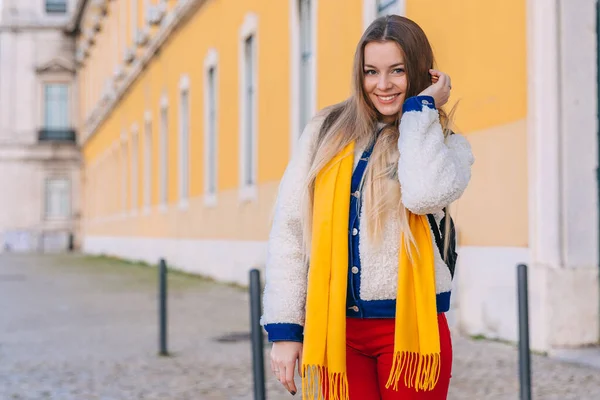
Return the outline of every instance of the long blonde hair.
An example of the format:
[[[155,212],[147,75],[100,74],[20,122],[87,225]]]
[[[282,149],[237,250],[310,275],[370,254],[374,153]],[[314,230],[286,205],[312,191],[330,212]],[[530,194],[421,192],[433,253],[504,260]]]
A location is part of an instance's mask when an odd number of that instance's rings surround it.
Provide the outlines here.
[[[353,92],[349,98],[322,111],[325,116],[317,138],[315,153],[311,162],[304,191],[302,221],[304,244],[307,257],[310,253],[312,233],[312,209],[315,181],[318,174],[325,166],[351,142],[356,141],[357,146],[364,146],[376,140],[364,177],[364,198],[368,237],[376,244],[381,238],[385,219],[392,213],[397,212],[402,233],[409,239],[405,244],[413,240],[408,223],[408,214],[400,199],[400,185],[398,179],[388,179],[396,175],[399,155],[397,144],[399,134],[397,121],[384,127],[380,134],[376,137],[376,129],[380,116],[364,89],[364,49],[369,42],[393,41],[398,44],[404,56],[405,68],[408,80],[405,98],[416,96],[431,84],[430,69],[434,67],[433,51],[423,30],[414,22],[407,18],[395,15],[389,15],[377,19],[366,29],[357,46],[354,58],[353,73]],[[449,133],[450,118],[443,110],[439,109],[440,119],[445,135]],[[448,229],[451,225],[447,223],[445,248],[448,248]]]

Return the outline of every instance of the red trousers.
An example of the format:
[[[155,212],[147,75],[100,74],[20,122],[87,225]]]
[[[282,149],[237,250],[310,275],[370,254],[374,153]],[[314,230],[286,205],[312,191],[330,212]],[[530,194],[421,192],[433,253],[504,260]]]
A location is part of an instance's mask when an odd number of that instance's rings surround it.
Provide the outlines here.
[[[350,400],[445,400],[447,396],[451,374],[452,360],[452,346],[450,333],[445,315],[440,313],[438,319],[441,349],[441,369],[439,379],[433,391],[417,391],[413,388],[410,389],[401,384],[398,391],[385,388],[392,364],[392,358],[394,350],[394,335],[395,323],[394,319],[367,319],[347,318],[347,372],[350,396]]]

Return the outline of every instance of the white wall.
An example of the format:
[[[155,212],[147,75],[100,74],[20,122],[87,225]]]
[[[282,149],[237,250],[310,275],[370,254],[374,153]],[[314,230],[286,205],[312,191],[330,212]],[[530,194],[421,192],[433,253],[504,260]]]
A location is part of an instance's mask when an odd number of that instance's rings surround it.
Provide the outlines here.
[[[597,87],[595,0],[558,0],[549,6],[548,0],[528,0],[528,147],[529,169],[529,248],[462,248],[457,269],[459,325],[465,333],[513,341],[517,340],[517,312],[516,263],[525,262],[529,265],[529,299],[531,344],[534,349],[545,350],[598,343],[600,332],[598,244],[598,207],[596,169],[598,164]]]
[[[69,148],[65,146],[61,151],[57,151],[49,146],[45,148],[39,148],[35,151],[27,150],[9,149],[0,147],[0,184],[3,194],[0,198],[0,233],[7,230],[24,229],[40,230],[63,229],[70,228],[73,224],[72,220],[60,221],[45,221],[44,216],[45,199],[44,195],[45,179],[51,176],[69,177],[71,184],[72,195],[71,208],[73,213],[79,212],[80,208],[79,198],[80,184],[80,166],[78,150],[73,147]]]
[[[44,185],[47,177],[57,175],[70,177],[73,196],[71,202],[73,215],[79,212],[80,157],[78,147],[72,144],[38,143],[38,129],[43,125],[43,79],[71,80],[75,85],[74,75],[64,69],[40,75],[36,70],[59,58],[63,64],[70,64],[74,57],[74,39],[67,36],[62,32],[62,26],[68,19],[70,15],[46,16],[44,9],[44,0],[3,0],[0,24],[0,185],[3,194],[0,198],[0,239],[4,231],[20,229],[33,231],[76,229],[74,218],[64,221],[46,221],[44,217]],[[77,99],[72,95],[73,112]]]
[[[95,236],[85,235],[82,247],[83,252],[89,254],[113,256],[131,260],[143,261],[152,264],[157,264],[160,258],[164,258],[171,267],[188,272],[198,274],[226,282],[230,282],[244,285],[248,285],[248,273],[251,268],[264,268],[267,247],[266,242],[254,241],[233,241],[153,238],[118,236]]]
[[[561,109],[561,142],[563,170],[562,182],[563,204],[563,221],[565,232],[565,245],[564,266],[569,268],[578,267],[598,267],[598,206],[596,169],[598,162],[597,90],[596,85],[596,33],[595,29],[596,13],[595,0],[561,0],[561,19],[560,64],[561,83],[560,87]]]
[[[67,60],[73,59],[72,41],[64,36],[60,31],[38,30],[29,30],[18,33],[12,33],[8,31],[0,31],[0,89],[0,142],[31,144],[37,142],[37,130],[42,121],[42,96],[41,83],[36,72],[36,68],[40,67],[57,57]],[[75,85],[74,77],[70,77]],[[69,79],[69,74],[64,77]]]
[[[0,22],[5,23],[14,23],[39,26],[42,25],[58,25],[66,23],[74,11],[79,0],[67,0],[67,13],[63,14],[47,14],[45,10],[45,0],[0,0]]]

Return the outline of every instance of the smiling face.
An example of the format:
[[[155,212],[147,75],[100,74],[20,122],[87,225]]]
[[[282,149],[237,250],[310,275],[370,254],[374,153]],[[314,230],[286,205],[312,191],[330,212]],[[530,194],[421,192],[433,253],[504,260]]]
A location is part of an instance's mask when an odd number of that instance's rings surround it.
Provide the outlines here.
[[[393,123],[400,115],[406,94],[408,84],[404,56],[400,47],[395,41],[389,41],[379,42],[375,41],[367,44],[364,49],[364,63],[363,68],[364,76],[363,85],[365,92],[380,115],[380,120],[387,123]]]

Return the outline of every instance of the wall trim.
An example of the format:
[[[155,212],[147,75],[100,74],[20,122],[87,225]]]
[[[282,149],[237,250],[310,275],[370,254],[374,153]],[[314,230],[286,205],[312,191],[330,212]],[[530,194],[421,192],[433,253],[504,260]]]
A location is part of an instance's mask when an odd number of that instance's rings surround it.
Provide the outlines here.
[[[239,95],[240,108],[239,129],[240,141],[239,152],[239,197],[241,202],[250,201],[254,201],[257,199],[258,159],[258,141],[259,139],[258,126],[259,105],[258,70],[260,50],[258,23],[258,15],[252,12],[245,14],[244,20],[239,30],[238,47]],[[246,155],[245,116],[248,111],[244,89],[246,85],[245,68],[245,41],[250,36],[254,36],[254,65],[252,66],[254,73],[253,80],[254,94],[256,102],[255,116],[253,120],[252,133],[253,138],[252,149],[253,163],[251,172],[253,184],[247,185],[244,180],[248,172],[246,169]]]
[[[178,167],[177,171],[179,203],[181,208],[187,208],[187,200],[189,196],[190,184],[190,147],[191,125],[191,114],[192,106],[190,88],[190,77],[186,74],[182,74],[179,84],[178,119]],[[185,95],[187,102],[187,115],[184,115],[183,101]],[[184,138],[184,122],[188,129]],[[187,120],[183,119],[187,116]]]
[[[206,206],[213,207],[217,205],[218,179],[218,169],[219,127],[219,106],[219,80],[218,53],[216,49],[210,48],[207,53],[204,60],[203,80],[204,84],[204,107],[203,111],[204,115],[203,121],[204,135],[204,201]],[[214,193],[209,191],[209,182],[210,178],[209,161],[210,157],[208,155],[211,150],[209,147],[209,121],[208,114],[209,110],[208,73],[210,69],[214,69],[215,89],[214,95],[216,108],[215,125],[215,147],[216,151],[214,155],[215,165],[214,173],[216,177],[216,189]]]
[[[529,240],[533,260],[549,266],[558,267],[564,265],[564,245],[562,215],[562,198],[561,194],[562,178],[560,170],[561,159],[560,144],[560,90],[559,17],[557,6],[549,7],[545,0],[528,0],[527,20],[528,74],[528,123],[529,203]]]
[[[180,91],[189,91],[190,87],[190,79],[188,74],[186,73],[185,73],[181,75],[179,83],[179,87]]]
[[[290,55],[290,157],[294,152],[295,148],[304,128],[299,125],[300,115],[299,95],[300,93],[300,32],[299,0],[289,0]],[[311,69],[311,98],[310,112],[313,116],[317,110],[317,80],[318,42],[317,38],[318,32],[318,0],[312,0],[311,5],[311,18],[312,22],[311,37],[311,46],[313,50]]]

